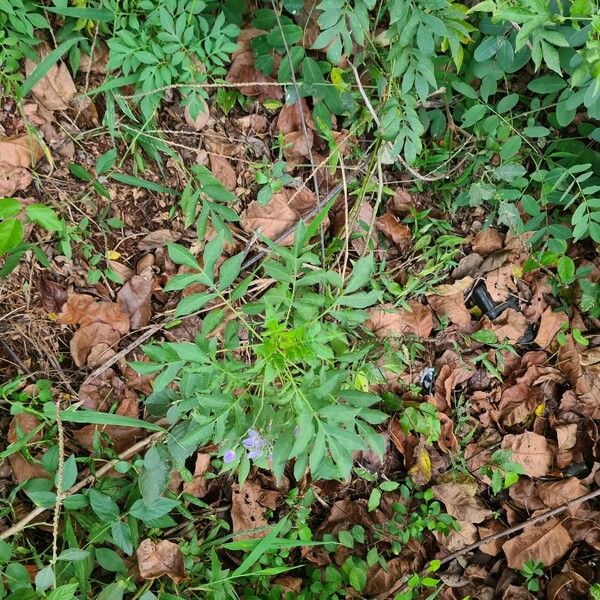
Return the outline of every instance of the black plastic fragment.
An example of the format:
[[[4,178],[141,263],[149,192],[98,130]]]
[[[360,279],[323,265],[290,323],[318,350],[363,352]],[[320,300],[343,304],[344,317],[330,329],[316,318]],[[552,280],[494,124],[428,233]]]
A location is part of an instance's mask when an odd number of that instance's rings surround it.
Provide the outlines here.
[[[434,390],[435,382],[435,377],[436,371],[434,367],[427,367],[420,372],[419,379],[419,384],[424,395],[432,395]]]
[[[484,282],[480,280],[472,289],[469,299],[471,306],[477,306],[482,312],[485,315],[492,320],[494,320],[500,316],[506,309],[511,308],[517,310],[519,309],[518,299],[512,296],[505,302],[498,304],[491,297]]]

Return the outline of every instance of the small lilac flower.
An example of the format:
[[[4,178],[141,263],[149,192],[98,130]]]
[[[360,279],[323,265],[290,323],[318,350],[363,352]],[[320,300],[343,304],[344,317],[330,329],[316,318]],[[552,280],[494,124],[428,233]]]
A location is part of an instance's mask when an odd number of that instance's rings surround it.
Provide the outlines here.
[[[235,451],[231,450],[226,450],[223,455],[223,462],[224,464],[228,464],[234,461],[236,457]]]
[[[247,434],[247,437],[242,441],[242,445],[248,450],[248,459],[256,459],[262,457],[264,450],[269,444],[255,429],[250,429]]]

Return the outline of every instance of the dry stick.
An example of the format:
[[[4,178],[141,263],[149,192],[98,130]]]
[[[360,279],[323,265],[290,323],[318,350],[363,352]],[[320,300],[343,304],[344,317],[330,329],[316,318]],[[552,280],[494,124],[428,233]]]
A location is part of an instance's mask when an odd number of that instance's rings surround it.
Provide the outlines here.
[[[118,461],[127,459],[162,437],[163,432],[157,432],[135,444],[120,454],[117,459],[113,459],[104,465],[94,474],[90,474],[67,490],[62,495],[63,499],[71,495],[76,493],[90,484],[96,479],[102,476],[113,468]],[[38,507],[7,530],[0,533],[0,540],[5,540],[20,532],[33,520],[48,509],[42,507]]]
[[[439,561],[440,567],[467,553],[472,551],[487,543],[509,536],[522,530],[527,526],[534,525],[549,518],[557,515],[572,507],[600,496],[600,488],[587,494],[568,501],[557,507],[509,528],[505,530],[486,537],[463,548],[450,554]],[[403,577],[389,593],[394,593],[405,589],[408,577]],[[427,566],[420,573],[422,576],[427,570]]]

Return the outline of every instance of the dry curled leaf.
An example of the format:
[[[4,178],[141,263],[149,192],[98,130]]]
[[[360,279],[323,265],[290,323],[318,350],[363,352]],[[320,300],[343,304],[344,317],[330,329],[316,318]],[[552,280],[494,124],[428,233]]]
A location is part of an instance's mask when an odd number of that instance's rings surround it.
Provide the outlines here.
[[[210,164],[210,169],[212,173],[224,186],[224,187],[230,191],[234,191],[236,188],[237,178],[235,170],[227,158],[220,156],[210,154],[209,158]]]
[[[374,308],[368,310],[368,319],[365,323],[365,327],[371,331],[379,338],[394,337],[398,337],[404,335],[415,335],[424,338],[428,338],[433,328],[433,319],[431,310],[427,307],[414,300],[408,302],[410,309],[399,309],[390,304],[385,304],[380,307]]]
[[[471,287],[473,281],[471,277],[466,277],[450,285],[449,284],[441,285],[434,289],[434,294],[427,295],[427,301],[437,315],[442,316],[446,315],[451,322],[462,328],[467,328],[471,322],[471,315],[465,304],[464,294],[467,288]]]
[[[198,452],[196,458],[194,471],[192,481],[186,482],[183,484],[183,492],[199,498],[203,498],[206,494],[208,489],[209,480],[203,477],[210,467],[211,458],[209,454]]]
[[[257,97],[261,102],[267,99],[282,100],[284,95],[281,86],[273,79],[255,68],[255,57],[249,43],[252,38],[263,34],[265,31],[249,28],[241,31],[237,39],[238,49],[232,55],[232,60],[226,78],[227,81],[234,84],[249,84],[240,86],[239,91],[246,96]]]
[[[53,65],[33,87],[33,94],[43,107],[50,111],[65,110],[76,93],[76,89],[75,84],[67,67],[64,63],[60,62]],[[32,61],[26,58],[25,63],[26,76],[29,76],[38,65]],[[39,53],[42,60],[50,51],[47,45],[41,45]]]
[[[545,476],[549,473],[553,459],[553,452],[545,437],[536,433],[528,431],[518,435],[505,435],[502,441],[502,448],[511,451],[511,460],[519,464],[523,467],[525,474],[531,477],[541,477]]]
[[[21,484],[32,479],[43,478],[49,478],[49,474],[40,464],[30,462],[17,451],[8,457],[8,459],[13,476],[17,483]],[[27,413],[19,413],[12,418],[7,434],[7,443],[12,444],[39,426],[39,420],[34,416]],[[30,438],[29,444],[33,443],[41,439],[43,433],[39,432]]]
[[[183,555],[176,544],[167,540],[162,540],[158,542],[148,539],[144,539],[136,551],[136,553],[140,575],[144,579],[154,579],[166,575],[176,583],[180,583],[185,577],[185,573]]]
[[[134,275],[121,289],[117,295],[117,302],[121,311],[129,316],[131,329],[138,329],[145,326],[149,322],[151,315],[151,299],[153,288],[152,268],[148,267],[141,275]]]
[[[411,234],[410,229],[407,225],[400,223],[392,213],[388,212],[383,215],[376,218],[376,228],[380,231],[394,243],[401,251],[405,251],[410,247],[411,239]]]
[[[240,215],[240,222],[244,230],[250,233],[257,232],[272,240],[276,240],[283,233],[295,224],[299,220],[300,216],[298,212],[288,205],[287,195],[281,191],[280,193],[274,194],[269,203],[263,206],[254,200]],[[283,245],[291,245],[293,238],[293,232],[279,242]]]
[[[483,328],[493,331],[496,335],[499,341],[508,340],[509,343],[514,344],[518,342],[524,335],[527,329],[528,324],[523,314],[509,307],[497,318],[493,322],[485,316],[482,320]]]
[[[471,523],[480,523],[492,517],[492,511],[484,507],[480,501],[475,496],[477,489],[477,483],[444,483],[432,486],[433,495],[444,504],[446,508],[446,512],[460,521]]]
[[[195,130],[198,131],[202,130],[208,123],[210,119],[210,112],[209,107],[203,97],[196,96],[200,102],[201,106],[195,118],[192,115],[187,105],[184,110],[184,117],[187,124]]]
[[[548,307],[542,314],[537,335],[534,341],[539,347],[544,348],[549,347],[558,332],[565,328],[565,325],[568,325],[569,319],[567,315],[563,312],[553,312],[551,307]]]
[[[0,196],[11,196],[14,192],[25,189],[30,185],[32,178],[29,169],[37,163],[44,155],[43,150],[35,136],[31,134],[25,134],[20,136],[10,137],[0,136]]]
[[[83,367],[87,365],[91,367],[95,367],[110,359],[115,353],[114,348],[118,343],[121,336],[113,327],[105,323],[99,322],[94,322],[79,328],[73,336],[70,342],[70,348],[73,359],[78,367]]]
[[[235,539],[249,539],[263,537],[267,532],[266,528],[267,524],[264,514],[267,508],[274,510],[276,506],[276,502],[280,495],[279,491],[264,489],[257,481],[246,480],[241,487],[237,484],[232,485],[232,502],[231,515],[233,532],[238,534]],[[260,531],[253,531],[260,528]]]
[[[556,518],[551,518],[543,523],[526,526],[520,534],[505,542],[502,546],[509,568],[520,570],[527,560],[537,560],[547,567],[553,565],[571,548],[572,540],[567,531]]]
[[[106,301],[97,301],[91,296],[84,294],[70,294],[57,319],[60,324],[65,324],[86,326],[97,322],[109,325],[118,332],[123,335],[129,331],[129,316],[123,312],[118,304]]]
[[[140,251],[147,252],[154,250],[171,242],[175,242],[181,238],[181,234],[172,230],[161,229],[152,232],[143,237],[138,243],[138,247]]]
[[[67,292],[57,283],[45,277],[41,277],[38,283],[38,289],[44,310],[49,313],[58,313],[66,301],[67,299]]]
[[[484,257],[503,248],[504,240],[504,235],[500,233],[497,229],[489,228],[488,229],[478,232],[475,237],[472,244],[472,251]]]

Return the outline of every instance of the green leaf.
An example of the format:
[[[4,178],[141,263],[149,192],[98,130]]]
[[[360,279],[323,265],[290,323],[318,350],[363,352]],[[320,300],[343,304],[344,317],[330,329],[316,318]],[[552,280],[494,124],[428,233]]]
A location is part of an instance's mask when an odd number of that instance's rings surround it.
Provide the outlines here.
[[[4,220],[9,218],[14,217],[20,212],[21,207],[20,202],[13,198],[0,198],[0,219]]]
[[[95,555],[96,560],[101,567],[107,571],[112,572],[123,573],[127,571],[125,564],[121,557],[114,551],[108,548],[96,548]]]
[[[51,587],[55,584],[55,579],[53,567],[50,564],[37,572],[35,576],[35,584],[37,593],[43,592]]]
[[[21,242],[23,235],[23,228],[21,222],[16,219],[7,219],[7,220],[0,222],[0,256],[4,254],[16,246]]]
[[[58,557],[58,560],[69,561],[71,562],[76,561],[80,561],[88,558],[90,554],[89,551],[77,548],[68,548],[70,549],[63,550]]]
[[[60,44],[57,48],[52,51],[40,62],[23,83],[20,90],[21,97],[26,96],[33,88],[48,72],[71,47],[84,39],[79,36],[71,38]]]
[[[25,212],[30,221],[40,226],[47,231],[59,231],[63,228],[60,220],[53,209],[44,205],[35,203],[37,204],[30,204],[25,207]]]
[[[507,160],[515,156],[519,151],[522,145],[522,141],[521,136],[515,135],[510,137],[505,141],[500,150],[500,156],[503,160]]]
[[[219,274],[218,289],[222,291],[229,287],[236,279],[240,272],[242,263],[244,259],[244,253],[240,253],[229,258],[222,263],[219,269]]]
[[[562,256],[558,261],[557,266],[557,272],[562,282],[566,284],[570,283],[574,280],[576,268],[574,261],[570,257],[566,256]]]
[[[177,196],[180,193],[175,190],[153,182],[129,175],[120,173],[114,173],[110,175],[111,179],[121,183],[135,187],[139,187],[161,193]]]
[[[567,86],[567,81],[563,78],[556,75],[546,75],[531,81],[527,86],[529,90],[538,93],[547,94],[561,90]]]
[[[45,6],[45,10],[67,17],[78,19],[82,19],[100,22],[112,22],[116,15],[111,11],[107,9],[103,9],[84,7],[57,7]]]
[[[0,563],[4,563],[8,562],[11,558],[12,554],[12,546],[4,540],[0,540]]]
[[[74,485],[77,479],[77,465],[76,460],[74,455],[71,455],[64,463],[63,468],[62,487],[61,491],[64,492],[70,488]]]
[[[462,127],[470,127],[481,120],[487,111],[487,107],[480,104],[478,104],[473,106],[462,114]]]
[[[358,260],[354,263],[351,276],[345,288],[344,293],[349,294],[358,290],[368,283],[371,278],[375,265],[375,261],[373,255],[369,254]]]
[[[58,587],[48,594],[47,600],[71,600],[75,595],[78,586],[77,582],[73,584],[68,584],[62,585]]]
[[[201,271],[202,269],[194,256],[187,249],[180,245],[171,243],[167,245],[169,256],[176,264],[186,266],[197,271]]]
[[[83,182],[87,182],[92,181],[93,177],[86,169],[79,165],[75,163],[69,163],[68,168],[69,172],[76,178]]]
[[[133,546],[130,527],[125,523],[118,521],[111,526],[111,534],[115,545],[127,555],[131,555],[133,552]]]
[[[135,427],[158,432],[165,432],[165,429],[153,423],[134,418],[109,413],[105,413],[87,410],[80,410],[68,409],[61,411],[60,416],[61,420],[65,422],[101,425],[108,425],[128,427]]]
[[[361,592],[365,588],[367,578],[365,570],[358,567],[352,567],[349,574],[349,583],[357,592]]]
[[[179,505],[179,501],[163,497],[159,497],[150,504],[148,504],[142,499],[136,500],[131,507],[129,513],[134,517],[146,522],[159,518],[169,513],[174,508]]]
[[[100,155],[97,159],[95,163],[95,170],[98,175],[106,173],[113,165],[116,159],[117,153],[116,148],[113,148]]]
[[[95,600],[123,600],[124,592],[123,582],[118,581],[120,582],[112,583],[107,586],[96,596]]]
[[[381,498],[381,491],[377,488],[373,488],[370,494],[368,501],[368,510],[371,511],[375,510],[379,506]]]
[[[105,523],[110,523],[116,520],[119,515],[119,508],[113,499],[106,495],[92,488],[93,489],[88,490],[88,497],[90,501],[90,505],[94,513]]]

